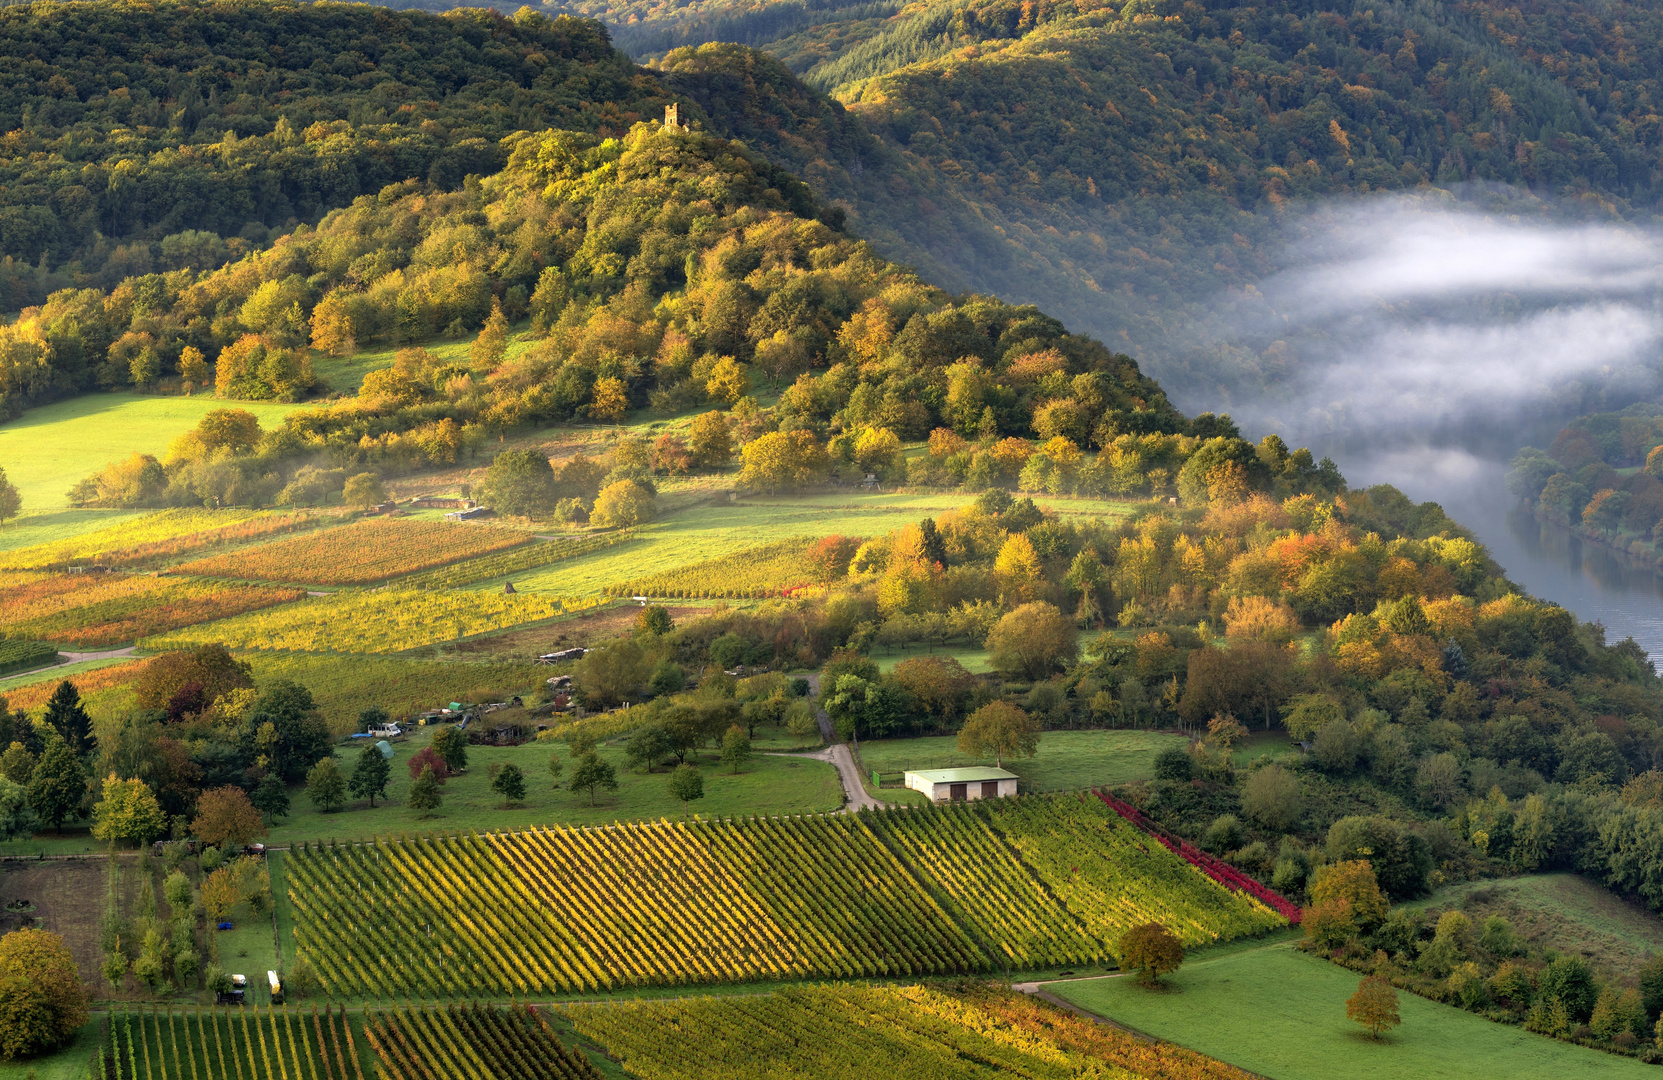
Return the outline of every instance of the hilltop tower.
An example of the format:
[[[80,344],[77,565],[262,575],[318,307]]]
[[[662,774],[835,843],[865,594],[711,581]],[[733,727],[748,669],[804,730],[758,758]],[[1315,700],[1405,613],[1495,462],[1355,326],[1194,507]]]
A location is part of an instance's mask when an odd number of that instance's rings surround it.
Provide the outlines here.
[[[680,103],[671,103],[665,107],[664,125],[665,129],[689,131],[689,124],[683,119]]]

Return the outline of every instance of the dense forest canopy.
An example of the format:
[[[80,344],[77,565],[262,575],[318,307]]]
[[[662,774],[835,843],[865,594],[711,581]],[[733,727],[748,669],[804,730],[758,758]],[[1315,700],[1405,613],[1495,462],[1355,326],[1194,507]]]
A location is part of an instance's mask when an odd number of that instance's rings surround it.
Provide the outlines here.
[[[663,90],[611,48],[605,31],[591,21],[525,12],[512,20],[488,9],[459,10],[442,16],[352,4],[121,3],[17,5],[0,14],[0,256],[0,307],[14,311],[65,285],[113,287],[129,276],[184,269],[210,270],[333,208],[413,176],[452,189],[468,174],[494,173],[507,159],[498,141],[510,132],[550,126],[617,134],[663,107]]]

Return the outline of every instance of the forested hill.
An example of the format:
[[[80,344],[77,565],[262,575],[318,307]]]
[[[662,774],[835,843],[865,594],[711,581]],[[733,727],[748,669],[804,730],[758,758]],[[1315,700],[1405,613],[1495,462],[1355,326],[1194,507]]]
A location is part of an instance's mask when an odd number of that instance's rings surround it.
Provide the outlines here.
[[[208,270],[323,212],[412,177],[455,188],[467,173],[495,173],[507,160],[499,139],[514,131],[554,127],[620,134],[636,121],[660,113],[667,98],[660,84],[613,49],[603,28],[588,20],[525,13],[511,20],[483,8],[437,15],[350,4],[279,3],[48,3],[0,8],[0,133],[0,255],[0,308],[16,310],[67,284],[111,288],[126,276],[191,267]]]
[[[1062,319],[1142,356],[1164,380],[1250,390],[1272,378],[1252,356],[1215,358],[1209,371],[1180,371],[1169,348],[1176,330],[1222,292],[1256,283],[1270,267],[1272,231],[1302,199],[1484,181],[1525,186],[1563,212],[1648,218],[1663,192],[1658,83],[1660,14],[1644,5],[1316,3],[980,0],[903,4],[704,2],[671,10],[626,0],[585,0],[575,6],[608,20],[620,45],[673,71],[688,66],[688,54],[662,51],[715,36],[756,45],[845,103],[866,130],[899,158],[880,182],[854,177],[856,218],[869,234],[896,242],[886,253],[925,266],[940,265],[944,284],[994,291],[1014,300],[1042,298]]]

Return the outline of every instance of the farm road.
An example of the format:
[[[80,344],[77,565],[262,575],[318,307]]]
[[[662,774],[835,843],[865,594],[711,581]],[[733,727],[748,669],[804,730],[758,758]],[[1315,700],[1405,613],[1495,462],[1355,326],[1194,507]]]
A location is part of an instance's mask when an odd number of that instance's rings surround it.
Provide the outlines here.
[[[129,646],[121,649],[91,652],[59,652],[60,660],[42,667],[19,672],[8,673],[7,678],[30,674],[85,661],[94,661],[132,656],[136,653],[136,646]]]
[[[868,795],[850,749],[847,744],[833,743],[834,733],[828,714],[820,708],[816,717],[823,737],[830,745],[825,749],[810,753],[781,755],[803,757],[830,763],[837,768],[847,801],[842,812],[851,813],[863,808],[880,809],[885,805]],[[820,694],[820,675],[816,673],[806,676],[811,695],[818,698]]]

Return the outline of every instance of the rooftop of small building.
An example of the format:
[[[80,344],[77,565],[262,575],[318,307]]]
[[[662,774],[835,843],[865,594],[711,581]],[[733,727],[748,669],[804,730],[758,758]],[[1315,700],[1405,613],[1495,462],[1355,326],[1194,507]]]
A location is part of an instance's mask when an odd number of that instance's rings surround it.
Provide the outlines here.
[[[931,784],[976,782],[998,780],[1019,780],[1017,775],[1004,769],[993,767],[966,767],[962,768],[929,770],[908,770],[906,776],[909,780],[915,777]]]

